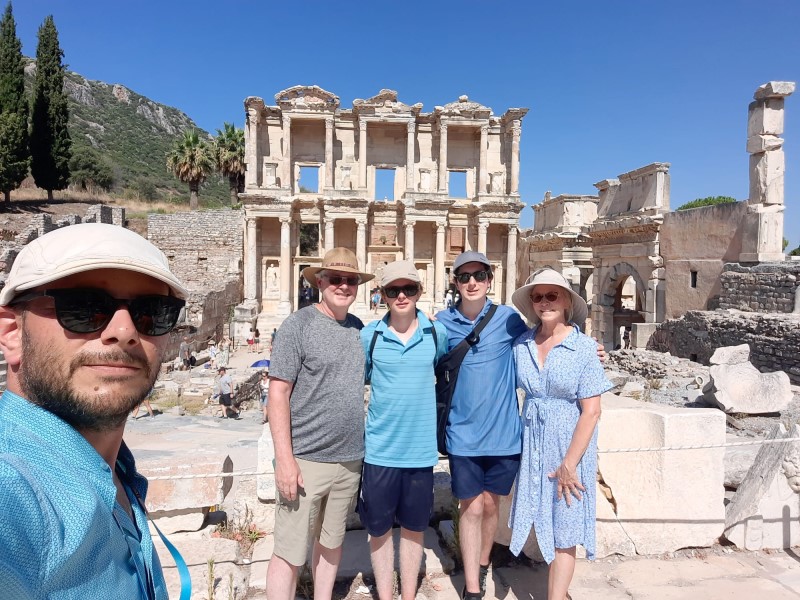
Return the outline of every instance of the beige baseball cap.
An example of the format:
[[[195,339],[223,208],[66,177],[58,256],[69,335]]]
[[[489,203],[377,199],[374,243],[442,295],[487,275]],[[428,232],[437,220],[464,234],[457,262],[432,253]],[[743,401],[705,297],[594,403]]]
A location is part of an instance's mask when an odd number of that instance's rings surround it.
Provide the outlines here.
[[[397,280],[404,279],[420,284],[422,284],[415,266],[412,261],[403,260],[391,262],[384,267],[380,284],[383,288]]]
[[[63,227],[37,238],[25,246],[16,258],[0,294],[0,306],[7,306],[19,293],[78,273],[101,269],[117,269],[137,272],[167,283],[175,297],[186,299],[188,291],[180,281],[170,270],[167,258],[157,247],[141,236],[120,226],[96,223],[85,223]]]

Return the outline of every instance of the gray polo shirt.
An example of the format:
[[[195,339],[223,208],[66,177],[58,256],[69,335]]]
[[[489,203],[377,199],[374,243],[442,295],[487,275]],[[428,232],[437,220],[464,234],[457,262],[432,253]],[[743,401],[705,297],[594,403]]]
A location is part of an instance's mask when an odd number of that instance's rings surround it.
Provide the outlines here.
[[[313,305],[294,312],[285,320],[278,331],[270,360],[270,377],[294,383],[290,401],[293,454],[306,460],[321,462],[342,462],[362,459],[364,455],[364,353],[360,338],[361,320],[350,314],[341,322],[324,315]]]

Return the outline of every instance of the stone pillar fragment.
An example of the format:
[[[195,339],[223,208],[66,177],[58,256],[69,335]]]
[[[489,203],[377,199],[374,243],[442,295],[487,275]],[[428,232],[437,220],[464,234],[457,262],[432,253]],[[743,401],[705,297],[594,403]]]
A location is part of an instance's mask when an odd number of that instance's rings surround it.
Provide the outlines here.
[[[358,162],[359,166],[359,184],[360,188],[367,189],[367,122],[361,118],[358,123],[359,131],[359,158]]]
[[[325,176],[325,187],[329,189],[334,188],[334,172],[333,143],[334,121],[332,117],[325,119],[326,136],[325,141],[325,161],[326,165]]]
[[[488,125],[484,125],[480,127],[479,165],[478,182],[478,194],[483,194],[487,193],[487,163]]]
[[[436,224],[437,228],[436,235],[435,275],[434,302],[437,306],[441,304],[444,294],[444,282],[445,242],[445,222],[439,221]]]
[[[258,279],[257,260],[257,225],[255,217],[248,217],[246,220],[246,241],[245,264],[245,301],[257,299],[257,283]]]
[[[278,313],[282,316],[287,316],[292,312],[291,299],[292,279],[291,272],[292,268],[291,259],[291,216],[280,217],[281,228],[280,249],[280,299],[278,307]]]
[[[414,192],[414,158],[415,154],[414,150],[415,146],[415,140],[416,124],[414,120],[407,122],[407,153],[406,176],[406,190],[410,192]]]
[[[405,232],[404,256],[405,260],[412,261],[414,260],[414,230],[415,222],[411,220],[404,220]]]
[[[447,193],[447,122],[440,122],[440,128],[439,162],[438,167],[438,191],[441,193]]]
[[[750,155],[750,181],[748,213],[745,218],[741,252],[738,261],[747,263],[783,260],[783,220],[785,157],[782,148],[783,140],[779,137],[784,131],[784,99],[795,91],[795,82],[772,81],[760,86],[754,94],[754,101],[749,105],[747,128],[747,150]]]
[[[514,224],[509,225],[507,251],[505,293],[504,303],[511,304],[511,298],[516,286],[516,263],[517,241],[517,226]]]

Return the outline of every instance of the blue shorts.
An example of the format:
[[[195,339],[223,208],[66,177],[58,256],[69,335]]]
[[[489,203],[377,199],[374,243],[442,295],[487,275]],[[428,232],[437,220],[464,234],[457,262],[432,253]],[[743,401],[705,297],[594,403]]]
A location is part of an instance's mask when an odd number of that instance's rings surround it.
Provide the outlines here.
[[[521,455],[468,457],[451,455],[449,457],[452,493],[456,498],[463,500],[475,497],[485,491],[501,496],[509,495],[517,474]]]
[[[370,536],[376,537],[384,535],[397,523],[407,530],[418,532],[425,531],[429,525],[433,506],[433,467],[413,468],[402,468],[378,466],[364,463],[363,467],[361,485],[357,508],[362,524]]]

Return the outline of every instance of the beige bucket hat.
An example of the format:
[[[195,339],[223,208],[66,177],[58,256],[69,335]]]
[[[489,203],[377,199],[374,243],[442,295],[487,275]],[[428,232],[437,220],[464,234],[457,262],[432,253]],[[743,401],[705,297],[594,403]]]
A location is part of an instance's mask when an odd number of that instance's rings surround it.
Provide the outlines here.
[[[512,301],[515,307],[533,324],[538,324],[540,320],[534,310],[530,295],[533,288],[537,285],[554,285],[565,289],[570,293],[572,300],[572,321],[578,324],[584,323],[588,315],[588,305],[580,295],[573,291],[569,283],[563,275],[551,268],[542,268],[534,272],[528,279],[525,284],[514,292],[512,296]]]

